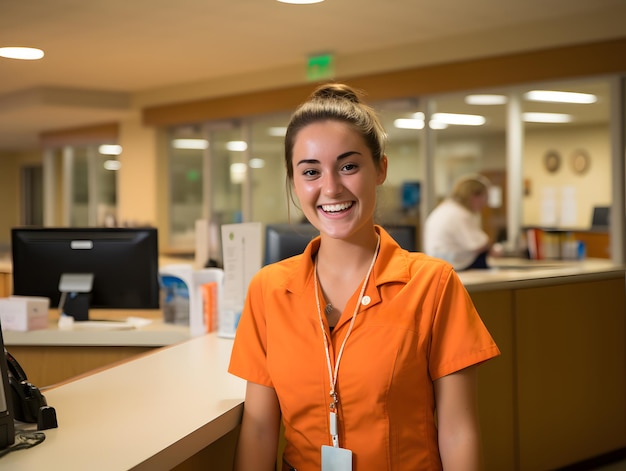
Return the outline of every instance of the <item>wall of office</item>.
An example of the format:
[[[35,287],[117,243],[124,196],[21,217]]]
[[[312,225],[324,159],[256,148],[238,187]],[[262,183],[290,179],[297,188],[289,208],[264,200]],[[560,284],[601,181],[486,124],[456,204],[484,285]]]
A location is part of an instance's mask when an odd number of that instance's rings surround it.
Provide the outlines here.
[[[134,99],[134,112],[120,124],[119,141],[125,150],[120,159],[122,166],[118,179],[118,217],[120,221],[152,223],[159,228],[163,241],[168,239],[169,208],[168,191],[166,125],[189,119],[188,108],[200,105],[199,120],[239,117],[275,111],[266,104],[270,102],[284,111],[290,110],[310,92],[313,84],[303,84],[302,72],[292,67],[284,70],[269,71],[255,75],[254,84],[242,77],[235,80],[223,80],[218,87],[214,81],[138,94]],[[351,77],[346,73],[349,82],[368,91],[372,100],[463,89],[468,85],[477,86],[499,85],[521,81],[586,75],[596,73],[618,72],[626,70],[623,54],[618,53],[626,40],[607,41],[600,49],[574,46],[557,51],[542,51],[492,58],[480,58],[473,61],[454,62],[392,73],[381,73]],[[18,179],[19,158],[10,156],[2,159],[0,165],[7,165],[15,183]],[[0,237],[8,232],[7,228],[18,223],[18,211],[14,208],[2,221],[9,219],[4,228],[0,225]],[[408,66],[416,61],[406,59],[412,52],[405,50],[395,55],[395,60]],[[16,192],[11,193],[10,185],[1,190],[8,200],[19,200]],[[363,71],[356,62],[352,62],[353,74]],[[199,97],[220,95],[225,96],[206,100]],[[499,143],[494,149],[494,154],[500,151]],[[180,109],[176,110],[176,101],[180,101]],[[393,173],[389,180],[393,184]]]
[[[2,208],[0,211],[0,247],[5,246],[10,243],[10,228],[20,224],[21,180],[21,167],[32,165],[37,165],[41,163],[41,153],[37,149],[32,151],[16,152],[0,152],[0,200],[2,203]]]

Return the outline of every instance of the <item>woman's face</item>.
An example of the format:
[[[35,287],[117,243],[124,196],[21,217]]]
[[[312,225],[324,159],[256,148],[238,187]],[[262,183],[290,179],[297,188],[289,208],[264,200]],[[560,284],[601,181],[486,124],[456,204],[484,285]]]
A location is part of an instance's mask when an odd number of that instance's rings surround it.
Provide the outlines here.
[[[488,200],[488,193],[485,189],[485,191],[477,194],[472,195],[470,203],[472,211],[477,213],[481,212],[483,208],[487,206]]]
[[[356,236],[362,231],[371,231],[376,201],[376,187],[384,182],[386,177],[387,163],[386,157],[381,161],[380,168],[375,165],[371,152],[360,134],[345,123],[334,121],[325,121],[309,125],[298,132],[293,147],[294,190],[305,216],[320,232],[334,238],[346,239]]]

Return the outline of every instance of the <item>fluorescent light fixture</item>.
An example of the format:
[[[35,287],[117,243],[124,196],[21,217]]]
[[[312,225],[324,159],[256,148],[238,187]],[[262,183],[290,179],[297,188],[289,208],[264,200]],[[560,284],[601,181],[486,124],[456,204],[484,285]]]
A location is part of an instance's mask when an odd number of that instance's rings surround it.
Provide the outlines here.
[[[479,126],[485,124],[486,120],[483,116],[477,115],[464,114],[446,113],[434,113],[432,117],[434,121],[446,124],[453,125],[460,125]]]
[[[268,135],[275,137],[283,137],[286,135],[287,129],[286,127],[269,127],[267,133],[268,131]]]
[[[429,127],[430,129],[439,130],[446,129],[448,126],[448,124],[439,121],[433,120],[432,119],[429,123]]]
[[[44,53],[41,49],[26,47],[0,47],[0,57],[23,60],[37,60],[43,58]]]
[[[247,143],[244,141],[230,141],[225,144],[228,151],[235,151],[239,152],[247,150]]]
[[[324,1],[325,0],[276,0],[282,3],[295,4],[309,4],[320,3]]]
[[[424,119],[416,118],[401,118],[394,120],[394,126],[399,129],[414,129],[420,130],[424,128],[425,124]],[[430,129],[438,130],[445,129],[449,126],[445,123],[434,120],[430,120],[429,125]],[[416,113],[417,116],[420,113]]]
[[[107,144],[103,145],[98,146],[98,152],[103,155],[114,155],[112,156],[120,155],[122,152],[122,146],[118,145],[114,145]]]
[[[489,94],[473,94],[465,96],[465,103],[473,105],[499,105],[507,103],[507,98],[505,95]]]
[[[245,179],[247,171],[247,165],[244,163],[234,163],[230,165],[230,177],[231,183],[235,184],[242,183]]]
[[[525,99],[532,101],[564,103],[589,104],[597,102],[597,97],[592,94],[572,92],[541,90],[535,90],[525,93]]]
[[[572,121],[572,116],[568,114],[554,113],[524,112],[522,116],[523,121],[527,122],[544,123],[568,123]]]
[[[251,159],[250,159],[248,164],[250,168],[252,168],[257,169],[265,167],[265,163],[264,159],[258,158],[253,158]]]
[[[172,146],[177,149],[183,149],[202,150],[206,149],[210,146],[208,140],[204,139],[174,139],[172,142]]]
[[[424,129],[424,120],[415,118],[399,118],[394,120],[394,126],[399,129]]]
[[[116,171],[120,169],[121,168],[121,164],[122,163],[117,160],[106,160],[103,165],[103,167],[107,170]]]

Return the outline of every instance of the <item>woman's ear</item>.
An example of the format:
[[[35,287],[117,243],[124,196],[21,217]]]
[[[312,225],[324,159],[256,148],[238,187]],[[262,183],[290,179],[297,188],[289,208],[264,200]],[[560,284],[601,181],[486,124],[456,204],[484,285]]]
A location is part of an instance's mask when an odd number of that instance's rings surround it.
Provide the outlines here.
[[[378,166],[377,186],[383,184],[386,179],[388,163],[387,155],[383,155]]]

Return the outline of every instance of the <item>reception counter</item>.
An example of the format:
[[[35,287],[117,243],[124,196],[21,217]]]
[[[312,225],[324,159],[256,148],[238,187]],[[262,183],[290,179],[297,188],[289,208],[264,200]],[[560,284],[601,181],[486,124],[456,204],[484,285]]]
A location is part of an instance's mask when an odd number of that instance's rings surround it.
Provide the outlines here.
[[[626,447],[626,337],[624,268],[605,260],[586,260],[582,262],[538,262],[502,259],[494,269],[462,272],[460,276],[503,354],[479,367],[479,404],[486,470],[535,470],[554,469]],[[166,348],[154,348],[125,362],[45,391],[49,404],[56,407],[60,428],[46,431],[46,441],[31,449],[14,452],[0,459],[0,469],[21,470],[52,463],[67,470],[194,469],[230,470],[246,384],[225,372],[232,341],[211,335],[177,341]],[[9,347],[35,348],[8,332]],[[85,348],[81,346],[64,345],[68,348]]]
[[[90,310],[90,317],[106,319],[101,322],[85,325],[75,324],[73,328],[65,330],[58,327],[58,310],[52,309],[49,314],[49,328],[24,332],[4,331],[5,346],[18,361],[27,373],[30,382],[40,387],[48,387],[102,367],[137,356],[158,348],[177,344],[191,338],[188,327],[163,323],[161,310],[138,311]],[[130,315],[149,322],[149,324],[135,328],[120,327],[120,322]]]
[[[30,471],[41,468],[72,470],[108,471],[123,470],[170,470],[237,428],[241,418],[245,388],[245,383],[226,372],[232,341],[209,334],[166,348],[160,349],[134,360],[63,385],[45,392],[47,402],[57,410],[58,428],[45,431],[46,437],[44,442],[30,449],[12,452],[0,459],[0,469]],[[211,465],[204,469],[227,470],[218,463],[231,457],[216,456]]]

